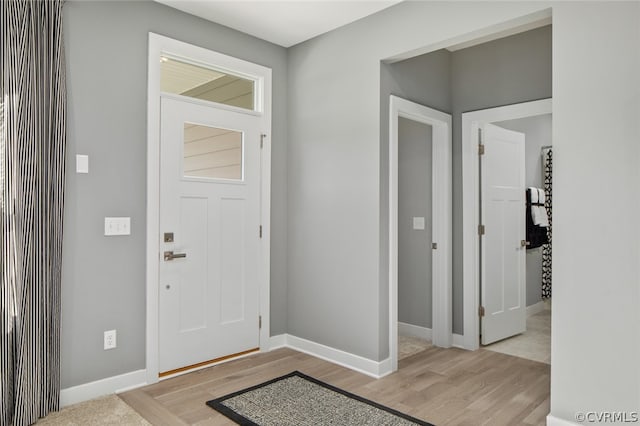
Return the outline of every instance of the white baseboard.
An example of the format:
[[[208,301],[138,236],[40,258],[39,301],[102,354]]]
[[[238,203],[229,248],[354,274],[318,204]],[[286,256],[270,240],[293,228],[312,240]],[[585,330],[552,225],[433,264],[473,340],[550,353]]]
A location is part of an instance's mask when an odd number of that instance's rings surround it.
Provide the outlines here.
[[[392,362],[391,357],[389,357],[384,360],[379,362],[378,376],[374,376],[377,378],[381,378],[393,373],[392,368]]]
[[[432,340],[432,329],[402,322],[398,322],[398,335],[408,336],[430,341]]]
[[[432,339],[432,329],[427,328],[413,325],[408,323],[398,322],[398,331],[399,335],[403,335],[408,336],[415,337],[431,341]],[[464,340],[463,335],[453,333],[452,336],[452,346],[455,347],[464,349]]]
[[[356,371],[375,378],[381,378],[391,373],[391,358],[380,361],[375,361],[337,349],[288,334],[270,336],[269,345],[270,350],[287,347]],[[62,408],[74,404],[110,394],[123,392],[147,385],[146,371],[144,369],[64,389],[60,393],[60,402]],[[422,337],[428,334],[430,340],[430,329],[405,324],[415,332],[422,333]],[[453,334],[453,346],[463,348],[463,336],[458,334]]]
[[[270,337],[270,346],[271,350],[285,347],[296,350],[341,366],[357,371],[374,378],[381,378],[391,373],[391,357],[378,362],[337,349],[288,334],[282,334]],[[452,346],[464,349],[463,345],[464,341],[463,336],[458,334],[453,334],[453,342]],[[411,329],[415,332],[417,331],[424,334],[427,329],[420,327],[416,327],[423,330]]]
[[[286,347],[298,351],[353,370],[375,378],[379,378],[383,377],[391,372],[391,362],[390,358],[378,362],[353,354],[288,334],[281,334],[283,335],[272,336],[270,342],[272,350],[277,348]]]
[[[526,313],[527,317],[529,317],[543,311],[543,310],[548,309],[547,305],[544,301],[540,301],[532,305],[526,307]]]
[[[286,336],[288,335],[284,334],[279,334],[281,335],[272,336],[270,337],[269,346],[269,350],[273,350],[285,347],[287,346]]]
[[[549,426],[579,426],[579,424],[573,422],[558,418],[550,414],[549,414],[546,419],[546,425]]]
[[[88,383],[60,390],[60,403],[62,407],[85,401],[109,394],[118,393],[146,385],[146,370],[143,369],[120,375],[103,379]]]
[[[452,346],[457,348],[466,349],[464,346],[464,336],[459,334],[452,334]]]

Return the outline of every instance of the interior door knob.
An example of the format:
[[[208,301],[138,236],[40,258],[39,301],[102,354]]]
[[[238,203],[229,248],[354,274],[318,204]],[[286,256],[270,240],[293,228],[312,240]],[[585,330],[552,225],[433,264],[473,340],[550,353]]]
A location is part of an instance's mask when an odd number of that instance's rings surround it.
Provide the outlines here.
[[[165,251],[164,254],[164,260],[166,261],[170,261],[177,258],[184,258],[188,255],[185,253],[175,253],[172,251]]]

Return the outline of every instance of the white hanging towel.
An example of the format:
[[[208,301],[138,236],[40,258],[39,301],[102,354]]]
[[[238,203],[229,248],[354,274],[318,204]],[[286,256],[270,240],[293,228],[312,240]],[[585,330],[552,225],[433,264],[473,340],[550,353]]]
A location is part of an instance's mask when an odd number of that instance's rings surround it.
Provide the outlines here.
[[[536,206],[532,199],[532,218],[534,225],[545,227],[549,226],[548,216],[544,205],[545,201],[545,193],[543,189],[535,188],[530,192],[537,192],[537,204]]]
[[[532,206],[533,206],[538,203],[538,188],[534,187],[530,187],[527,189],[529,189],[528,193],[530,198],[529,200]]]

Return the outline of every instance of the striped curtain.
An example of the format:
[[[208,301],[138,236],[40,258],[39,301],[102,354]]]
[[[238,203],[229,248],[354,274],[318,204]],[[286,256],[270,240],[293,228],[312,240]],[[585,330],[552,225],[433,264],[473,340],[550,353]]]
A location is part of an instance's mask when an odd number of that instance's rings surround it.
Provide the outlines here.
[[[64,179],[66,97],[62,29],[62,0],[2,0],[0,7],[0,55],[1,59],[0,98],[0,265],[1,273],[0,320],[0,425],[29,425],[59,406],[60,371],[59,354],[61,263]]]
[[[543,181],[545,193],[545,207],[549,222],[547,229],[547,234],[549,242],[542,247],[542,299],[550,299],[552,295],[552,189],[553,155],[552,148],[545,148],[542,152],[543,176]]]

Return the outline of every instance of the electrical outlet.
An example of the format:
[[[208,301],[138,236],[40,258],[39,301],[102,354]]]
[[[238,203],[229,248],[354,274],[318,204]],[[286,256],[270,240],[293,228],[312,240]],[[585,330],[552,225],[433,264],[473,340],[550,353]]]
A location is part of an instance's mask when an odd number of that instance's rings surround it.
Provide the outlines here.
[[[107,350],[116,348],[116,330],[110,330],[104,332],[104,350]]]

